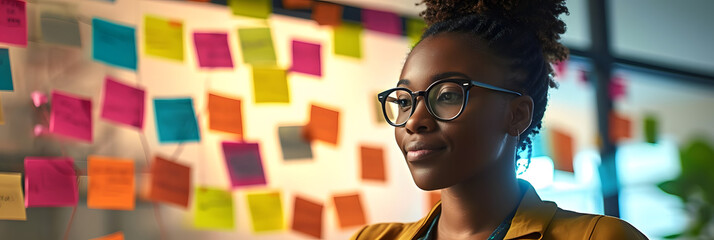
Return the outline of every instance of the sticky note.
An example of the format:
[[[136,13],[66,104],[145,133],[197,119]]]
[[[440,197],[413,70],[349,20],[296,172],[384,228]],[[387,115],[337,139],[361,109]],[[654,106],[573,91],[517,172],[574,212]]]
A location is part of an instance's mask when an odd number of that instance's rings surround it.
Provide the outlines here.
[[[222,96],[214,94],[208,94],[208,101],[209,123],[209,129],[219,131],[242,135],[243,133],[243,129],[241,100]]]
[[[79,24],[76,17],[50,12],[42,12],[40,16],[40,23],[43,42],[77,47],[81,47],[81,42]]]
[[[78,201],[78,184],[73,162],[71,158],[26,157],[24,162],[25,170],[25,191],[26,189],[25,204],[26,207],[55,207],[76,206]]]
[[[0,172],[0,220],[26,220],[26,210],[24,204],[24,200],[21,182],[21,173],[6,173]]]
[[[625,80],[622,76],[616,75],[611,79],[609,86],[609,95],[612,100],[618,100],[623,99],[626,95],[626,84]]]
[[[643,127],[644,129],[645,141],[649,143],[656,143],[658,138],[658,123],[657,118],[653,115],[646,115],[644,119]]]
[[[148,15],[144,16],[144,35],[145,51],[147,55],[150,55],[178,61],[183,61],[184,57],[184,49],[183,22],[176,20],[171,20],[159,17]]]
[[[426,211],[427,213],[431,211],[431,210],[441,199],[441,191],[439,190],[434,190],[432,191],[428,191],[427,194],[427,202]]]
[[[258,185],[266,185],[266,179],[262,162],[258,143],[247,143],[223,142],[222,145],[227,168],[233,188],[245,186]]]
[[[120,232],[111,233],[113,234],[106,235],[102,237],[90,239],[93,240],[124,240],[124,236],[123,232],[119,231]]]
[[[550,133],[551,137],[551,143],[553,156],[554,166],[556,170],[566,171],[569,172],[573,172],[574,143],[571,135],[561,130],[553,129]]]
[[[314,105],[311,105],[309,122],[303,132],[303,137],[307,139],[323,141],[337,146],[339,131],[339,113],[338,111]]]
[[[273,67],[269,67],[253,66],[253,93],[255,103],[290,103],[290,95],[287,81],[286,70]]]
[[[10,60],[9,55],[9,50],[5,48],[0,48],[0,91],[14,91]]]
[[[631,137],[631,122],[629,118],[620,114],[612,112],[609,116],[610,131],[609,132],[611,141],[616,143]]]
[[[366,224],[366,219],[361,200],[359,194],[349,194],[347,195],[339,195],[333,196],[333,199],[336,211],[338,222],[341,229],[353,227],[362,226]]]
[[[81,98],[77,96],[55,90],[52,92],[51,105],[50,125],[49,127],[51,133],[57,134],[88,142],[92,142],[92,116],[91,112],[92,108],[91,100],[88,98]]]
[[[130,159],[115,158],[98,156],[88,156],[88,181],[87,204],[88,208],[99,209],[128,210],[134,210],[135,206],[135,170],[134,161]]]
[[[227,33],[203,33],[196,32],[193,35],[199,66],[203,68],[232,68],[233,66],[232,56],[228,42],[228,37]]]
[[[303,138],[302,133],[302,126],[279,126],[278,131],[279,139],[284,160],[307,159],[312,159],[312,151],[311,147],[310,142]]]
[[[26,2],[18,0],[2,0],[0,3],[0,33],[0,42],[23,46],[23,47],[27,46],[27,29]]]
[[[247,202],[252,223],[252,228],[255,233],[263,232],[284,230],[285,228],[280,192],[276,191],[268,191],[266,192],[254,192],[246,194]]]
[[[312,19],[316,21],[319,25],[336,26],[340,25],[342,21],[343,7],[342,5],[326,2],[318,2],[316,1],[313,6],[312,11]]]
[[[334,53],[338,55],[353,57],[358,59],[362,57],[362,41],[361,43],[363,29],[362,25],[354,23],[343,22],[342,24],[334,28],[333,34],[334,46]]]
[[[1,98],[0,101],[0,125],[4,125],[5,122],[4,117],[2,103]]]
[[[386,181],[386,177],[384,155],[384,151],[381,147],[360,146],[361,172],[361,176],[362,180],[384,182]]]
[[[400,17],[396,13],[376,10],[366,9],[362,9],[362,21],[366,29],[374,31],[379,32],[396,35],[402,35],[402,21]]]
[[[413,18],[407,18],[406,21],[406,34],[410,42],[410,46],[412,47],[414,46],[420,41],[421,37],[427,26],[425,22],[421,19]]]
[[[318,76],[322,76],[321,51],[321,45],[319,44],[293,40],[292,43],[292,66],[290,70],[293,72],[298,72]]]
[[[274,47],[270,28],[242,28],[238,30],[239,41],[242,53],[243,62],[247,64],[272,65],[276,65],[276,55]]]
[[[282,7],[286,9],[309,9],[312,7],[313,1],[314,0],[282,0]]]
[[[135,32],[135,28],[115,23],[105,20],[97,18],[92,18],[92,55],[95,60],[114,66],[122,67],[132,70],[137,70],[137,52]]]
[[[295,196],[293,210],[294,212],[292,222],[292,230],[314,237],[318,239],[322,239],[323,208],[323,204],[298,196]]]
[[[234,217],[234,210],[233,197],[231,192],[219,188],[201,187],[197,187],[194,191],[195,198],[194,203],[195,208],[194,219],[194,227],[199,229],[222,230],[231,230],[235,228]]]
[[[142,89],[122,83],[109,76],[105,78],[104,90],[101,113],[101,118],[117,123],[135,127],[141,129],[143,128],[145,105],[145,91]]]
[[[164,99],[154,99],[154,105],[155,119],[160,143],[192,142],[196,142],[200,141],[200,135],[196,118],[193,107],[193,102],[191,98],[166,98]]]
[[[190,167],[176,162],[167,160],[161,157],[156,156],[150,167],[150,184],[148,198],[153,201],[162,202],[173,204],[185,208],[189,207],[188,206],[190,187]]]
[[[272,11],[272,0],[229,0],[228,4],[232,11],[234,15],[250,17],[257,18],[267,19]]]

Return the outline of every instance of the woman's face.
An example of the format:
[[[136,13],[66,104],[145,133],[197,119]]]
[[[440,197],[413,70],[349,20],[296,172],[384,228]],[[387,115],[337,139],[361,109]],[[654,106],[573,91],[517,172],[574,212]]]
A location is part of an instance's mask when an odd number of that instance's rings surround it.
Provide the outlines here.
[[[507,158],[513,161],[513,148],[509,151],[507,145],[510,118],[509,111],[509,99],[513,99],[511,95],[472,86],[466,107],[458,118],[447,122],[436,120],[427,110],[423,99],[419,97],[416,108],[404,127],[395,127],[396,141],[404,155],[414,180],[418,187],[425,190],[431,190],[445,188],[477,177],[485,171],[493,171],[499,159],[504,159],[504,155],[512,154]],[[426,38],[411,51],[401,73],[399,87],[404,87],[414,91],[423,91],[436,80],[454,78],[465,78],[513,90],[506,81],[509,71],[505,61],[487,51],[485,41],[459,33],[443,33]],[[435,79],[437,75],[445,73],[454,73],[462,75]]]

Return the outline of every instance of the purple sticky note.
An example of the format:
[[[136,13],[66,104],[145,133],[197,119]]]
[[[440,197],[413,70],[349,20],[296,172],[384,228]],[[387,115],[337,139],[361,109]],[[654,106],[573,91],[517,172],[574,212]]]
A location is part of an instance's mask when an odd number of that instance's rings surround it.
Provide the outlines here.
[[[194,33],[194,42],[198,58],[199,66],[203,68],[232,68],[233,64],[232,57],[229,46],[226,33]]]
[[[109,120],[117,123],[129,125],[140,129],[143,128],[145,97],[145,92],[144,90],[121,83],[108,76],[107,76],[105,80],[103,100],[101,115],[103,119]]]
[[[366,9],[362,9],[362,19],[364,27],[369,30],[391,34],[398,35],[402,35],[403,30],[402,23],[402,19],[396,13],[374,10]]]
[[[318,76],[322,76],[321,57],[321,45],[319,44],[305,42],[294,40],[292,42],[292,65],[290,70],[293,72],[299,72],[313,75]]]
[[[222,145],[225,157],[226,164],[233,188],[252,185],[265,185],[266,181],[258,144],[256,143],[245,143],[223,142]]]
[[[25,1],[13,0],[2,0],[0,3],[0,34],[0,42],[8,43],[23,46],[27,46],[27,28],[26,5]]]
[[[25,168],[25,207],[53,207],[76,206],[78,201],[78,197],[77,178],[72,159],[68,158],[27,157],[24,162]]]
[[[50,132],[54,134],[58,134],[77,139],[92,142],[92,127],[91,104],[91,100],[82,98],[58,91],[52,91],[51,105],[50,128]]]

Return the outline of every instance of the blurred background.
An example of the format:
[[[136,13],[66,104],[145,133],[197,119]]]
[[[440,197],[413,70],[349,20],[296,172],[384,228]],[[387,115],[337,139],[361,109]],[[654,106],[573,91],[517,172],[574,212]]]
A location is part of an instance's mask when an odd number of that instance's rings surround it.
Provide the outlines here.
[[[394,85],[409,51],[423,29],[416,0],[346,0],[324,1],[298,0],[228,0],[180,1],[158,0],[0,0],[0,192],[0,231],[5,239],[122,239],[209,239],[347,239],[363,225],[380,222],[412,222],[423,217],[438,198],[438,192],[423,192],[414,184],[393,137],[393,128],[382,120],[375,94]],[[572,50],[569,60],[555,66],[560,89],[551,91],[543,129],[535,143],[532,164],[520,177],[530,181],[543,199],[553,201],[566,210],[619,216],[653,239],[675,238],[714,239],[714,148],[714,33],[712,29],[714,2],[703,0],[677,1],[655,0],[612,1],[568,0],[569,16],[562,16],[568,28],[561,41]]]

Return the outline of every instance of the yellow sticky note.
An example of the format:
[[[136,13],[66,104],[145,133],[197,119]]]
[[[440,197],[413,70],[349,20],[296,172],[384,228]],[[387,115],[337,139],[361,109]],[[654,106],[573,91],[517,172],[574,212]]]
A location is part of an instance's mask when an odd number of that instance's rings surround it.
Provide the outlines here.
[[[287,81],[286,70],[274,67],[253,67],[253,90],[255,103],[290,103],[290,95]]]
[[[334,44],[334,53],[338,55],[348,56],[350,57],[361,58],[362,54],[361,43],[361,37],[363,30],[362,25],[353,23],[344,22],[338,26],[334,28],[333,34]]]
[[[407,34],[406,34],[410,42],[410,47],[414,47],[420,40],[423,33],[427,26],[425,22],[421,19],[412,18],[408,18],[406,21],[406,30]]]
[[[2,107],[2,102],[0,98],[0,125],[3,125],[5,123],[4,118]]]
[[[228,191],[219,188],[197,187],[194,192],[195,196],[194,205],[195,203],[194,227],[201,229],[207,229],[230,230],[234,229],[234,207],[232,193]]]
[[[149,15],[144,16],[144,35],[145,51],[147,55],[150,55],[174,60],[183,61],[184,59],[184,47],[183,24],[182,22]]]
[[[0,173],[0,220],[26,220],[26,212],[21,184],[21,173]]]
[[[284,230],[285,226],[281,201],[280,192],[276,191],[270,191],[268,192],[260,192],[248,193],[246,196],[251,217],[253,229],[254,232],[260,232]]]
[[[249,64],[272,65],[272,66],[276,65],[277,60],[270,28],[244,28],[238,29],[238,33],[240,46],[244,63]]]
[[[270,14],[272,10],[272,0],[229,0],[228,4],[232,11],[234,15],[237,15],[250,17],[266,19]]]

